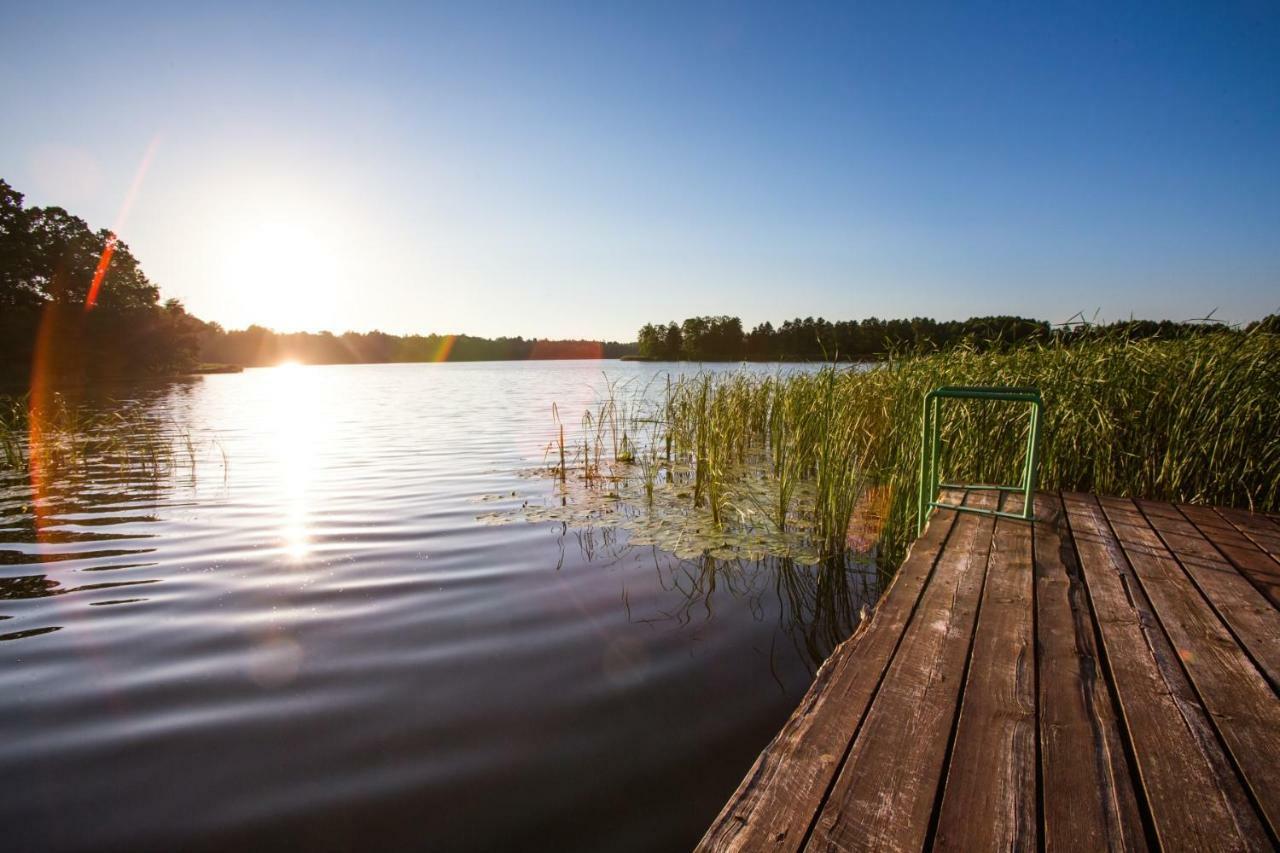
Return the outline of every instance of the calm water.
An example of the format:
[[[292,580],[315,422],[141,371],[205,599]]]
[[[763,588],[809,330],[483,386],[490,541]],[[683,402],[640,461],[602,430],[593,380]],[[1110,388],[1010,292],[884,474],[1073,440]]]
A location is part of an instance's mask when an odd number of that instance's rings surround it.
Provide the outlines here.
[[[219,849],[269,845],[313,848],[675,850],[690,848],[807,688],[816,665],[857,618],[816,569],[690,560],[626,544],[625,532],[527,523],[483,525],[478,515],[550,497],[550,483],[520,473],[542,462],[554,400],[568,423],[601,392],[603,376],[639,384],[671,367],[608,361],[268,368],[149,389],[112,389],[192,435],[195,456],[153,485],[123,485],[95,475],[51,484],[37,503],[25,479],[0,479],[0,819],[6,849]],[[851,573],[833,582],[861,602],[865,579]]]

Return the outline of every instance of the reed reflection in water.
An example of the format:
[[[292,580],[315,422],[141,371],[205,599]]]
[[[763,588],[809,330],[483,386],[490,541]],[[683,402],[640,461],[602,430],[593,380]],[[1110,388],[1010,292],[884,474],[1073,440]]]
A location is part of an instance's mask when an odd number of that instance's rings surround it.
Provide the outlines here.
[[[551,499],[550,484],[520,474],[544,461],[553,401],[564,413],[597,400],[605,381],[598,362],[344,366],[258,370],[164,386],[112,389],[78,404],[107,411],[129,404],[172,433],[179,461],[149,478],[89,459],[35,485],[25,472],[0,474],[0,753],[0,815],[14,849],[150,848],[288,844],[342,848],[509,849],[535,837],[543,848],[645,850],[690,847],[806,689],[815,667],[853,627],[875,588],[871,571],[676,557],[653,547],[629,546],[625,531],[550,523],[480,524],[484,511]],[[648,383],[667,366],[607,363],[608,375]]]

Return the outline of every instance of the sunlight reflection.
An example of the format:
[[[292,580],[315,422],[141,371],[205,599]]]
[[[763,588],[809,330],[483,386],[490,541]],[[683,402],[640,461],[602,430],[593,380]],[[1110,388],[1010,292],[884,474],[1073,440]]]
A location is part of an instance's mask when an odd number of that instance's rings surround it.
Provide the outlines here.
[[[304,658],[304,650],[295,640],[283,635],[268,638],[257,645],[252,651],[248,666],[248,674],[260,687],[279,687],[295,680]]]
[[[309,491],[315,460],[315,435],[308,416],[307,407],[312,390],[305,371],[294,362],[284,362],[274,371],[273,422],[275,427],[276,455],[281,471],[279,490],[282,518],[280,535],[282,552],[293,562],[298,562],[309,556],[311,549],[311,534],[309,528]]]

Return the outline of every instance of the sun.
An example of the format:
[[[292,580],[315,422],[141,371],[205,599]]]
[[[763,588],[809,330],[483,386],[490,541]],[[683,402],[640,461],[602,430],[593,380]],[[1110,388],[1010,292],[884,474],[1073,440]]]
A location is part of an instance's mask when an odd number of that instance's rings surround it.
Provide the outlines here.
[[[311,330],[316,331],[330,327],[335,319],[339,277],[327,230],[305,220],[291,219],[248,223],[224,242],[224,287],[251,322],[285,331]]]

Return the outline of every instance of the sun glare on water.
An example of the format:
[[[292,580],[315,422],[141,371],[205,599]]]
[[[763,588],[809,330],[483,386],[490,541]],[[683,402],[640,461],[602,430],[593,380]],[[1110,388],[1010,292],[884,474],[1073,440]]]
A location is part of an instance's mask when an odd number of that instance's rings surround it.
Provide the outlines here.
[[[279,516],[279,543],[281,551],[289,563],[297,564],[306,560],[312,552],[311,507],[311,487],[317,464],[317,437],[312,408],[319,392],[313,376],[302,370],[298,362],[290,360],[279,364],[271,377],[273,406],[264,414],[274,431],[274,455],[278,471],[275,479],[278,486],[277,505]]]

